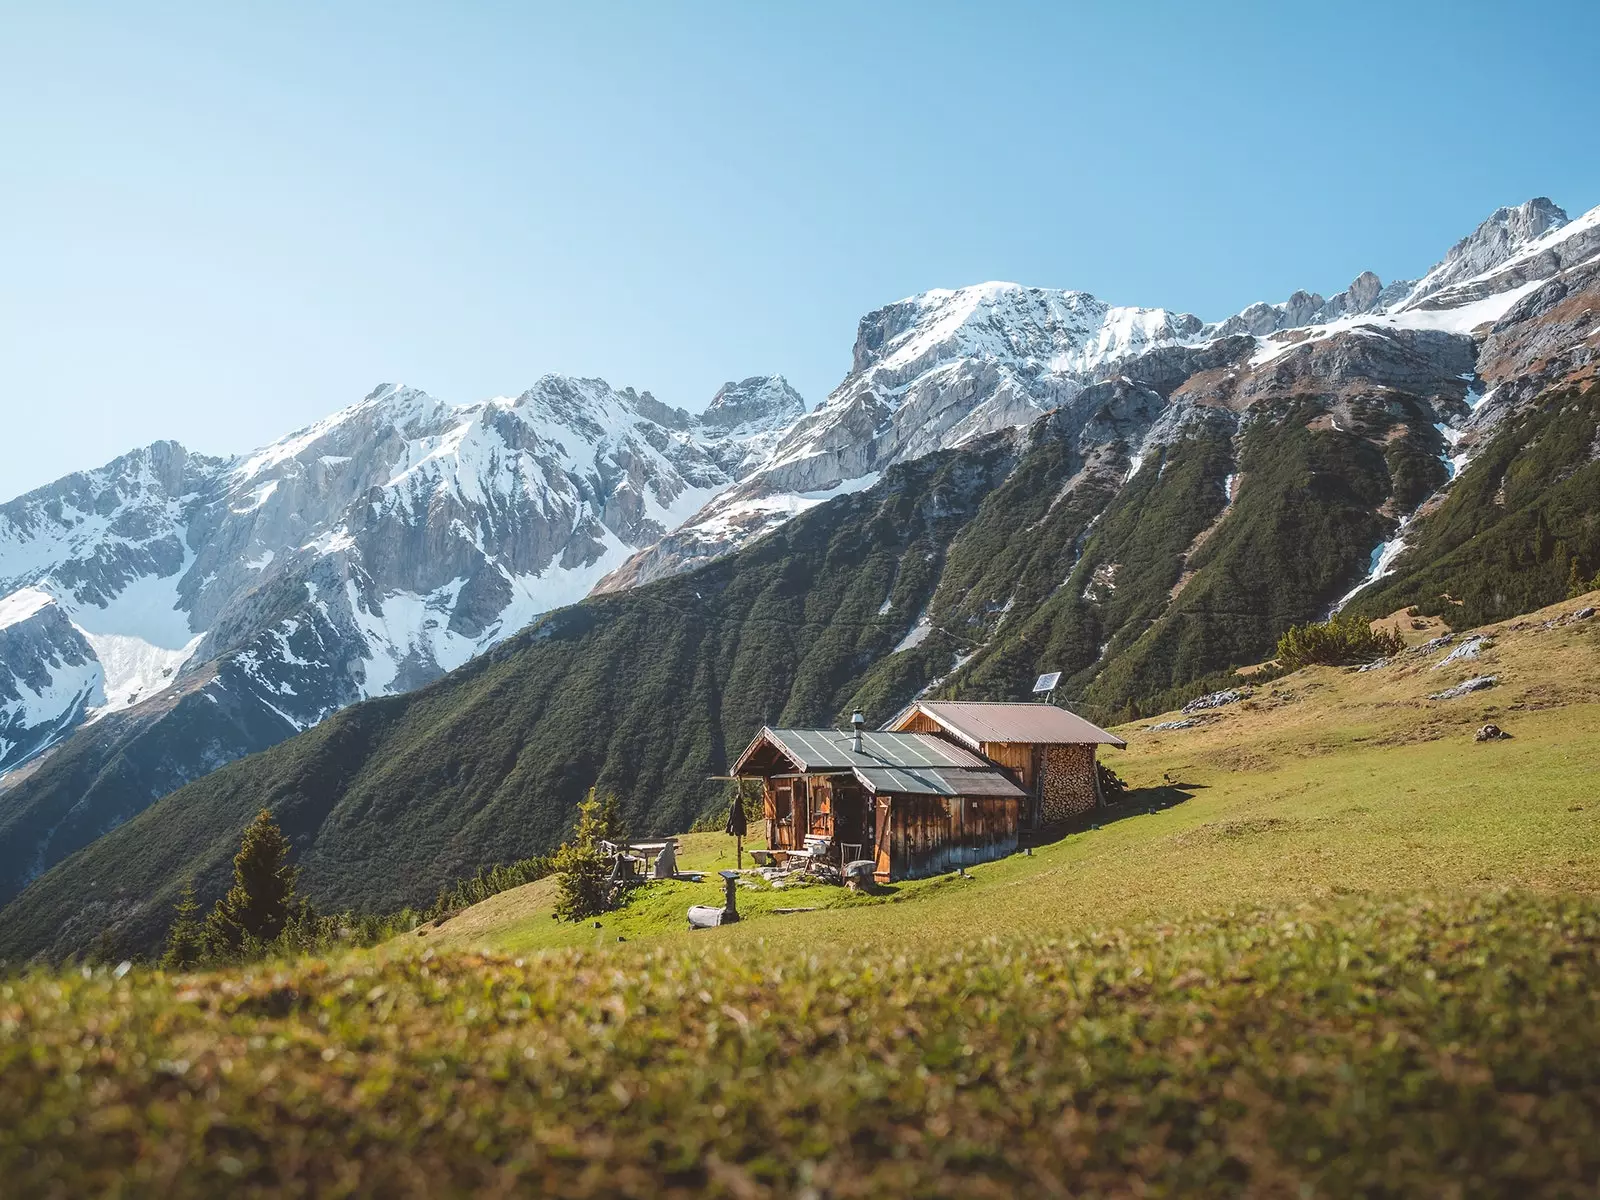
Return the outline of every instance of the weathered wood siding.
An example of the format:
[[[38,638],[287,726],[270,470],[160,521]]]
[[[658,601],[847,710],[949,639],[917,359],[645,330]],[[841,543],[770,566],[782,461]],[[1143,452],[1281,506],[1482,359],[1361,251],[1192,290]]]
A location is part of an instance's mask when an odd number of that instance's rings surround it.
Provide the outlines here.
[[[945,797],[918,795],[895,795],[892,799],[887,830],[889,873],[891,879],[915,879],[999,858],[1017,851],[1022,800],[1006,797]],[[883,840],[880,836],[880,861]]]
[[[870,797],[875,828],[874,873],[876,880],[881,883],[890,882],[893,878],[891,853],[892,837],[892,796]]]
[[[1006,743],[990,742],[981,744],[979,754],[1008,771],[1012,777],[1023,789],[1031,794],[1035,791],[1037,754],[1035,745],[1028,743]]]
[[[795,848],[799,843],[795,836],[793,818],[793,780],[773,780],[769,778],[764,780],[764,812],[767,828],[767,845],[773,849]]]
[[[1092,744],[1062,744],[1045,747],[1040,794],[1040,820],[1045,824],[1072,818],[1095,808],[1099,800],[1096,776],[1096,746]]]
[[[948,737],[948,731],[924,713],[916,711],[904,723],[895,727],[897,732],[909,732],[934,734]]]

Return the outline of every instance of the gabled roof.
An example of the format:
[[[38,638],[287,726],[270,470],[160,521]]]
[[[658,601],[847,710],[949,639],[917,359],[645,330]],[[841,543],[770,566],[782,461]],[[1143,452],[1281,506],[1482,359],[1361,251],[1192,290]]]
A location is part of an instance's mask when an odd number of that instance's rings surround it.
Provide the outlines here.
[[[918,701],[897,715],[890,725],[902,726],[919,712],[965,743],[975,748],[985,742],[1046,744],[1093,743],[1126,747],[1124,740],[1063,708],[1046,703],[946,701]]]
[[[983,771],[992,765],[976,755],[932,734],[889,732],[862,732],[862,750],[858,753],[852,747],[853,733],[830,729],[773,729],[768,727],[762,729],[733,767],[732,774],[739,774],[755,751],[764,743],[770,743],[802,772],[849,771],[855,768],[960,768]]]
[[[962,766],[979,772],[991,764],[931,733],[861,733],[861,753],[850,748],[855,735],[841,730],[778,730],[763,728],[732,768],[737,775],[754,750],[764,742],[770,742],[801,771],[849,771],[858,766]]]
[[[761,747],[771,747],[803,773],[848,772],[872,793],[923,794],[927,795],[1023,797],[1026,793],[987,761],[941,737],[927,733],[863,732],[861,752],[853,750],[853,734],[841,730],[762,729],[734,766],[732,773],[740,776]]]

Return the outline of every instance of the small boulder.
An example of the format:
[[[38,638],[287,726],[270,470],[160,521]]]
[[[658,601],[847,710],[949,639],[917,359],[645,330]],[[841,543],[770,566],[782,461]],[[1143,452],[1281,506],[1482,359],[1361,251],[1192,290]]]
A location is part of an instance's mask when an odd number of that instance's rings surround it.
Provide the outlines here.
[[[1495,643],[1491,637],[1474,635],[1458,645],[1447,655],[1434,664],[1434,670],[1466,660],[1478,659],[1483,651],[1492,648]]]
[[[1497,676],[1482,676],[1469,679],[1453,687],[1440,692],[1429,694],[1428,699],[1436,701],[1455,699],[1471,693],[1493,687],[1497,684],[1498,680]]]
[[[1511,735],[1495,724],[1489,723],[1480,728],[1475,735],[1475,741],[1480,742],[1509,739]]]
[[[1227,705],[1248,698],[1253,693],[1248,689],[1228,689],[1199,697],[1185,704],[1182,710],[1183,714],[1190,714]]]

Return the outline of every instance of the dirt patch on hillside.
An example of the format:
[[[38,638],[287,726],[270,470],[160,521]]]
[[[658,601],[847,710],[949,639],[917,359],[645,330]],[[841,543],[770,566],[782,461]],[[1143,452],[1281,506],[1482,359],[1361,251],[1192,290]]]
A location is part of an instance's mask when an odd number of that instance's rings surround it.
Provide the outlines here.
[[[1305,827],[1307,822],[1290,818],[1270,817],[1260,817],[1208,823],[1197,828],[1178,835],[1175,840],[1182,845],[1226,844],[1276,834],[1293,832]]]

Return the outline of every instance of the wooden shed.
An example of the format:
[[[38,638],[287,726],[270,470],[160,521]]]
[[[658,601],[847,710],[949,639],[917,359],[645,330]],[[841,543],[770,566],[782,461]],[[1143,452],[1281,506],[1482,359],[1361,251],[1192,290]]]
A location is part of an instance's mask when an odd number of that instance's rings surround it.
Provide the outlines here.
[[[931,733],[979,755],[1004,770],[1026,795],[1022,828],[1035,829],[1075,817],[1103,803],[1096,764],[1097,747],[1103,744],[1125,749],[1125,741],[1061,707],[1046,703],[948,701],[918,701],[908,706],[885,727],[889,731]]]
[[[923,732],[847,732],[830,729],[762,729],[733,767],[733,776],[762,780],[768,847],[783,854],[806,854],[814,846],[839,863],[871,858],[878,882],[922,877],[1005,856],[1017,850],[1026,793],[1007,773],[945,737]]]

